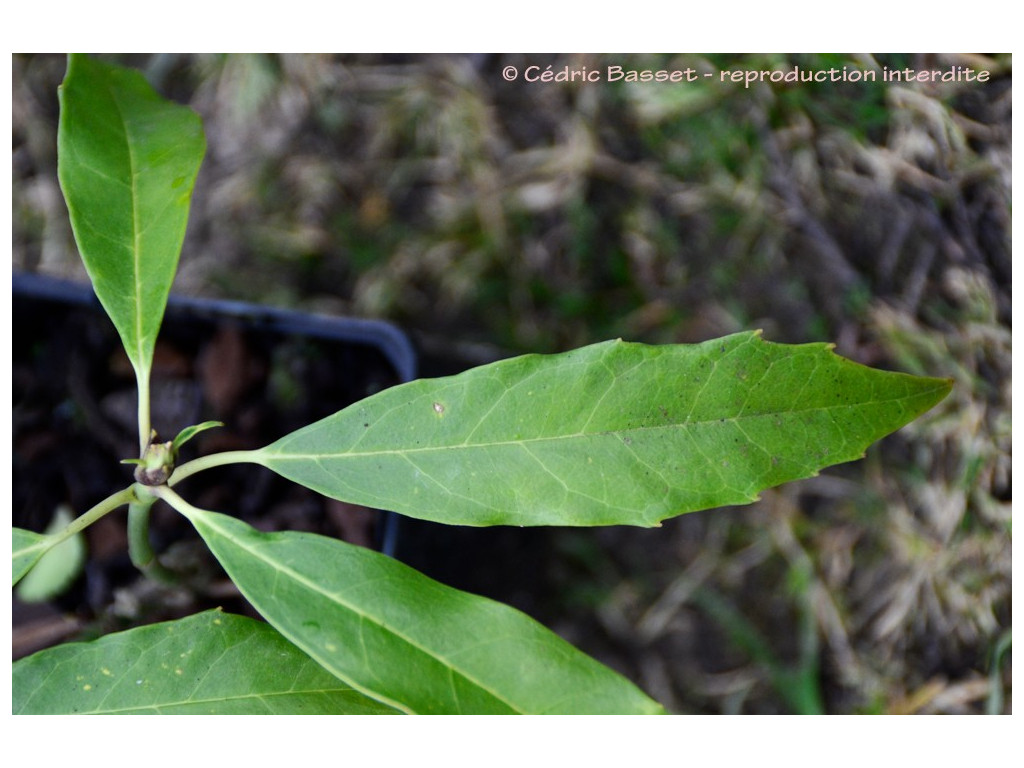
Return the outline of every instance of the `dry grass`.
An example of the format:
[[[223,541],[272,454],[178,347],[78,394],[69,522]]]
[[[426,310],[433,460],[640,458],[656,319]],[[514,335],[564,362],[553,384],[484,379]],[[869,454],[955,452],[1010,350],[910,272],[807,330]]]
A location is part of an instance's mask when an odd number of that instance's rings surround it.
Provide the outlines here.
[[[1010,709],[1008,654],[997,653],[1010,629],[1010,58],[903,57],[840,59],[857,67],[974,65],[994,72],[989,84],[757,87],[508,83],[499,76],[505,65],[603,66],[606,56],[182,56],[136,57],[167,93],[190,102],[205,117],[210,149],[199,182],[178,290],[395,319],[414,334],[428,357],[437,349],[466,366],[512,352],[560,349],[615,335],[652,342],[691,341],[754,326],[776,341],[835,340],[840,353],[867,364],[955,378],[955,392],[936,411],[870,451],[865,460],[771,492],[752,507],[686,516],[656,530],[565,531],[554,534],[561,556],[549,569],[560,593],[547,619],[558,631],[625,672],[676,711],[978,712]],[[20,269],[79,275],[55,175],[56,86],[64,70],[60,56],[14,59],[14,264]],[[610,63],[642,67],[829,66],[833,59],[808,57],[622,56]]]

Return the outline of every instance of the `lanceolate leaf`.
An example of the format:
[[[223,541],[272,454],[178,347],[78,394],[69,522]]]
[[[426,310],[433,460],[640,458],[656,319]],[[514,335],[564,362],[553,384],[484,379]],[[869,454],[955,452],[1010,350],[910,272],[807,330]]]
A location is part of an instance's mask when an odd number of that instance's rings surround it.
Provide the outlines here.
[[[60,115],[58,135],[58,172],[78,247],[96,292],[117,329],[135,370],[148,372],[156,338],[182,246],[193,187],[206,144],[200,118],[188,108],[165,101],[154,92],[139,72],[112,66],[83,55],[71,55],[60,93]]]
[[[12,584],[16,585],[44,554],[48,550],[54,545],[54,539],[45,535],[14,527],[12,531],[12,565],[13,577]]]
[[[446,587],[382,554],[317,535],[296,532],[260,533],[237,519],[180,505],[241,591],[270,623],[337,677],[370,696],[409,713],[430,714],[596,713],[645,714],[662,713],[662,708],[623,677],[596,662],[525,615],[505,605]]]
[[[13,714],[398,714],[395,710],[363,696],[330,675],[268,625],[247,618],[211,611],[183,619],[112,634],[94,642],[69,644],[43,651],[13,664]]]
[[[478,368],[457,376],[409,383],[375,395],[244,458],[264,465],[286,477],[334,498],[447,523],[471,525],[656,525],[661,519],[700,509],[752,502],[763,489],[817,474],[823,467],[860,458],[869,444],[920,416],[949,394],[950,381],[874,370],[834,355],[829,344],[786,345],[767,343],[754,331],[696,345],[645,346],[613,340],[556,356],[525,356]]]

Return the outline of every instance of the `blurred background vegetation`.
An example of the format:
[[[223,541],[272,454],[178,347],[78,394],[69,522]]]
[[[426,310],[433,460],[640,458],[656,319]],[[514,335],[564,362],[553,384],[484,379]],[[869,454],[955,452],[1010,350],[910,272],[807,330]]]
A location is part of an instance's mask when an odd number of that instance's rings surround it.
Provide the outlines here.
[[[1010,698],[1011,57],[998,55],[161,55],[110,56],[144,71],[163,94],[192,105],[204,118],[210,148],[199,178],[176,291],[396,321],[420,348],[423,374],[447,373],[516,353],[557,351],[613,337],[653,343],[692,342],[751,327],[780,342],[834,341],[840,354],[869,365],[955,379],[953,395],[927,416],[871,449],[864,460],[764,494],[757,505],[683,516],[656,529],[549,530],[537,552],[518,555],[541,595],[517,602],[562,635],[630,677],[675,712],[1009,712]],[[56,176],[57,87],[65,69],[62,55],[15,55],[13,70],[13,269],[82,278]],[[993,73],[987,83],[894,83],[722,84],[715,78],[690,84],[508,82],[503,67],[619,67],[630,69],[850,69],[975,67]]]

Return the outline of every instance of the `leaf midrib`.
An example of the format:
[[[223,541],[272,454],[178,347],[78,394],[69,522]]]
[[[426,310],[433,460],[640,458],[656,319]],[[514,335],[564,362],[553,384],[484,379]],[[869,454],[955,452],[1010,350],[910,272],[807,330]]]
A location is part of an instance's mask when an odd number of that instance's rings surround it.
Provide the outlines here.
[[[138,165],[131,139],[128,121],[118,97],[118,91],[111,86],[107,87],[121,120],[129,163],[130,179],[128,186],[130,190],[132,211],[132,224],[133,276],[135,300],[133,307],[134,316],[136,357],[133,361],[137,368],[145,366],[145,349],[142,316],[141,243],[140,245],[141,229],[139,217],[139,188],[137,167]]]
[[[218,525],[212,517],[204,513],[204,523],[213,528],[228,541],[248,554],[273,566],[276,570],[289,577],[308,589],[321,595],[330,601],[372,623],[437,661],[465,680],[491,695],[518,713],[525,715],[525,711],[508,700],[490,687],[477,680],[453,664],[446,658],[423,646],[396,629],[385,624],[376,617],[366,613],[332,593],[325,592],[319,585],[293,570],[275,561],[270,560],[258,550],[238,541],[231,532]],[[309,650],[298,644],[286,629],[275,625],[277,629],[333,674],[357,691],[387,705],[403,711],[413,713],[411,707],[364,686],[335,672],[314,650]],[[258,606],[258,600],[239,584],[240,589],[249,601]]]
[[[781,417],[822,411],[826,412],[863,407],[869,405],[892,403],[919,397],[942,388],[937,386],[934,390],[917,392],[912,395],[881,399],[852,404],[842,404],[746,414],[737,416],[718,417],[658,425],[645,425],[598,431],[533,437],[511,440],[499,440],[473,443],[467,442],[397,449],[386,449],[357,451],[353,450],[319,453],[272,452],[273,444],[254,452],[257,457],[262,456],[274,461],[308,461],[327,457],[368,458],[391,455],[403,456],[453,450],[475,450],[513,446],[524,446],[540,443],[568,440],[575,440],[605,436],[627,435],[657,430],[686,429],[724,423],[742,424],[746,420],[758,418]]]

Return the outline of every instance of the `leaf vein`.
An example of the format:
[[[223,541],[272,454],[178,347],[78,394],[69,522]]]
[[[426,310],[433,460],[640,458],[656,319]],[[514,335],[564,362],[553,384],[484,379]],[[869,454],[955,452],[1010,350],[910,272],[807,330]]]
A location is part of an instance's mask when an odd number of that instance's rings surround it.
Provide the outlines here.
[[[341,608],[361,617],[429,657],[458,672],[459,676],[491,695],[514,711],[522,712],[522,710],[493,689],[464,671],[456,668],[446,656],[422,645],[407,635],[374,616],[369,615],[358,607],[344,600],[340,596],[327,592],[318,584],[291,568],[285,566],[262,551],[263,547],[253,547],[239,540],[217,523],[215,518],[204,516],[204,523],[214,529],[227,540],[255,557],[261,559],[273,568],[310,591],[321,595]],[[365,691],[356,681],[344,678],[341,674],[336,672],[346,683],[372,697],[394,706],[405,708],[398,702],[394,702],[378,692]],[[307,652],[315,658],[318,655],[314,649]],[[330,665],[319,659],[318,662],[330,669]]]

